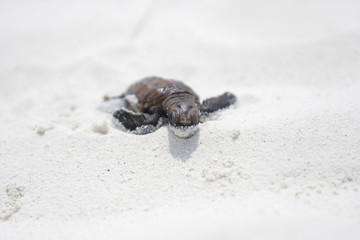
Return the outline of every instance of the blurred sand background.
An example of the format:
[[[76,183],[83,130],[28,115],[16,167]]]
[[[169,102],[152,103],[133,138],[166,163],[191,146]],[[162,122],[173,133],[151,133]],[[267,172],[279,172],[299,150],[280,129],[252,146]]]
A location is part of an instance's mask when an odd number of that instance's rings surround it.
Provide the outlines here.
[[[328,1],[323,0],[309,1],[256,0],[252,1],[214,0],[177,1],[173,0],[145,1],[0,1],[0,239],[292,239],[360,239],[360,1]],[[96,110],[104,95],[118,95],[135,81],[153,75],[182,80],[193,88],[203,99],[227,91],[235,93],[239,100],[237,107],[222,112],[217,119],[201,124],[199,133],[187,140],[176,138],[166,126],[151,134],[140,136],[122,132],[112,126],[110,116]]]

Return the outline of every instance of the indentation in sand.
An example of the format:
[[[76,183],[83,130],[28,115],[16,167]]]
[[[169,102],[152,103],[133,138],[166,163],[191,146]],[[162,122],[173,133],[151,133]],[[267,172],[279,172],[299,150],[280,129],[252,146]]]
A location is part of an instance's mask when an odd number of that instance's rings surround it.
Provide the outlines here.
[[[93,124],[92,128],[93,132],[105,135],[106,134],[107,134],[109,130],[108,126],[106,122],[104,122],[100,124]]]
[[[42,136],[48,131],[54,129],[54,127],[50,125],[48,126],[38,126],[34,127],[34,129],[38,135]]]
[[[21,199],[24,195],[24,187],[16,184],[9,184],[6,188],[5,190],[8,198],[6,202],[0,206],[0,220],[7,220],[10,218],[21,209],[22,205],[22,203],[18,200]]]

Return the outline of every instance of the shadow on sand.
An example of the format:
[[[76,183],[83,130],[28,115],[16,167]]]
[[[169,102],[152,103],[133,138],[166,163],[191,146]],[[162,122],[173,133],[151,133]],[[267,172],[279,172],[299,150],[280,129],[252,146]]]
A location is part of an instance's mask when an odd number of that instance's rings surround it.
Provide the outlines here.
[[[198,144],[200,132],[199,129],[192,137],[185,139],[177,137],[170,129],[168,126],[168,131],[169,149],[171,154],[174,158],[179,159],[182,161],[186,161],[190,158],[192,153],[197,149],[199,142]]]

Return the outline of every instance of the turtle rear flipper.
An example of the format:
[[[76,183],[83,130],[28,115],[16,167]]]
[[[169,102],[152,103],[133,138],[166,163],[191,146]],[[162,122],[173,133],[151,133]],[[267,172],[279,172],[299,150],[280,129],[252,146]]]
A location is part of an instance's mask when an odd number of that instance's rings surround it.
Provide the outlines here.
[[[133,131],[135,130],[137,134],[144,134],[155,131],[159,122],[160,116],[158,113],[149,114],[147,113],[135,113],[128,111],[125,109],[120,109],[113,114],[114,118],[119,121],[124,128],[129,131]],[[141,129],[137,132],[138,128]]]
[[[125,94],[124,93],[118,96],[109,97],[108,95],[104,95],[103,98],[104,101],[109,101],[115,99],[121,99],[125,97]]]
[[[236,102],[236,98],[235,95],[229,92],[225,92],[225,93],[217,97],[207,98],[209,99],[204,100],[202,104],[200,106],[200,112],[206,114],[215,112],[221,109],[227,108],[228,107]]]
[[[97,105],[97,109],[103,112],[112,114],[113,113],[118,110],[122,108],[122,107],[126,107],[127,104],[125,99],[124,98],[124,94],[121,95],[113,97],[110,97],[106,95],[103,97],[104,101],[98,106]]]

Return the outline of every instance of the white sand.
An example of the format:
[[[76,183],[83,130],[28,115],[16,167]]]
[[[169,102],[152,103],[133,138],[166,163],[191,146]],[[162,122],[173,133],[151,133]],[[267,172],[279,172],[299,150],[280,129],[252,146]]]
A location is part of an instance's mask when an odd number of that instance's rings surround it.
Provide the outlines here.
[[[145,1],[110,1],[98,3],[86,1],[1,1],[0,9],[0,239],[241,239],[360,239],[360,1],[259,1]],[[240,104],[235,108],[222,112],[219,118],[201,124],[199,133],[188,139],[179,139],[165,126],[151,134],[139,136],[120,131],[111,125],[111,116],[95,110],[104,95],[118,95],[132,82],[149,75],[155,75],[182,80],[191,86],[204,98],[230,91],[237,95]]]

